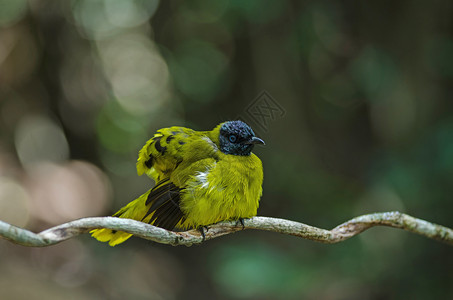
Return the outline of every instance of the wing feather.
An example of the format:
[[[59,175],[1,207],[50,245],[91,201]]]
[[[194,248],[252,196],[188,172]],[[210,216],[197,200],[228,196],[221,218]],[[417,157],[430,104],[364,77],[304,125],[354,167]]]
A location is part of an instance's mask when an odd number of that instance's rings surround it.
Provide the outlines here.
[[[152,189],[147,198],[145,205],[150,208],[142,219],[143,222],[150,215],[149,223],[162,228],[170,230],[174,229],[175,225],[181,221],[183,214],[180,207],[181,193],[184,189],[178,187],[167,178],[156,185],[156,187]]]

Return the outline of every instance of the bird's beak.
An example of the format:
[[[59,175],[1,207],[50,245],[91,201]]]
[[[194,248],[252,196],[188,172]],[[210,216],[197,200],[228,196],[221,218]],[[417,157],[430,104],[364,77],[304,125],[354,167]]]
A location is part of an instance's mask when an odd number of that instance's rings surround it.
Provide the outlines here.
[[[258,144],[265,145],[265,142],[261,139],[257,137],[252,137],[251,139],[245,142],[245,144]]]

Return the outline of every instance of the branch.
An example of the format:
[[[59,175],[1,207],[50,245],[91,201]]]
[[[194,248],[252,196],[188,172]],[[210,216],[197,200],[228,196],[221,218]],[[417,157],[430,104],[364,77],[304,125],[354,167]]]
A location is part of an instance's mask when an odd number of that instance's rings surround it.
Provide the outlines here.
[[[338,243],[350,238],[374,226],[386,226],[398,228],[453,245],[453,230],[443,226],[435,224],[398,212],[387,212],[385,213],[377,213],[360,216],[350,220],[330,230],[322,229],[301,223],[282,219],[266,217],[255,217],[244,220],[244,228],[233,221],[223,222],[208,226],[208,230],[205,230],[205,239],[208,240],[246,229],[253,229],[269,231],[301,237],[306,239],[324,243]],[[49,246],[88,232],[93,229],[104,228],[127,232],[141,238],[164,244],[179,245],[189,245],[202,243],[203,239],[199,231],[195,229],[183,232],[173,232],[138,221],[113,217],[95,217],[81,219],[59,225],[36,234],[28,230],[11,225],[0,220],[0,236],[14,243],[31,247],[40,247]]]

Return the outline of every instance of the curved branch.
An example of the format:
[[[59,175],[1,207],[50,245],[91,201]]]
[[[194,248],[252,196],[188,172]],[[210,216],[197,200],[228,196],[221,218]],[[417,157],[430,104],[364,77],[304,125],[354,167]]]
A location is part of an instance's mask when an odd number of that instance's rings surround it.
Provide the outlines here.
[[[232,221],[219,223],[209,226],[205,233],[205,239],[208,240],[245,229],[252,229],[269,231],[296,236],[306,239],[326,243],[337,243],[350,238],[374,226],[386,226],[398,228],[453,245],[453,230],[443,226],[435,224],[398,212],[388,212],[363,215],[350,220],[330,230],[322,229],[301,223],[283,219],[264,217],[255,217],[244,220],[244,227]],[[191,230],[183,232],[173,232],[138,221],[113,217],[96,217],[80,219],[59,225],[38,233],[34,233],[25,229],[14,226],[0,220],[0,236],[16,244],[33,247],[42,247],[52,245],[98,228],[107,228],[130,233],[141,238],[164,244],[189,246],[203,242],[203,238],[198,230]]]

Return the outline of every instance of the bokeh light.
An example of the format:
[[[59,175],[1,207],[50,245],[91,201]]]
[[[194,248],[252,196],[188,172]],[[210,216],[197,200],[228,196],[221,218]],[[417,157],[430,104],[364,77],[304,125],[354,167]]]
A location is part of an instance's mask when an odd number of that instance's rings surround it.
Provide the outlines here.
[[[74,161],[63,165],[59,165],[47,163],[41,163],[30,170],[27,184],[32,200],[32,207],[31,212],[37,220],[52,224],[56,224],[87,216],[91,216],[99,214],[105,210],[110,191],[110,187],[103,173],[90,163]]]
[[[0,0],[0,26],[10,26],[21,19],[26,14],[27,10],[27,0],[17,0],[19,1],[11,0]]]
[[[93,39],[99,39],[114,35],[126,28],[132,28],[146,23],[155,12],[159,2],[158,0],[141,1],[135,0],[125,0],[127,1],[115,0],[111,1],[105,0],[78,0],[73,2],[72,9],[76,23],[83,34],[87,37]]]
[[[168,97],[169,81],[169,77],[167,65],[158,52],[155,46],[150,40],[143,36],[138,34],[128,34],[120,36],[110,41],[99,44],[98,48],[102,59],[105,72],[108,77],[112,87],[113,92],[119,104],[127,111],[135,115],[148,114],[158,109]]]
[[[38,116],[26,116],[20,123],[15,134],[15,142],[18,156],[22,164],[25,166],[38,162],[46,161],[53,162],[61,162],[67,160],[69,157],[69,148],[64,134],[60,127],[50,120],[44,117]]]
[[[22,227],[26,225],[29,219],[30,211],[30,197],[26,190],[22,186],[19,182],[7,177],[1,176],[0,179],[0,220]]]

